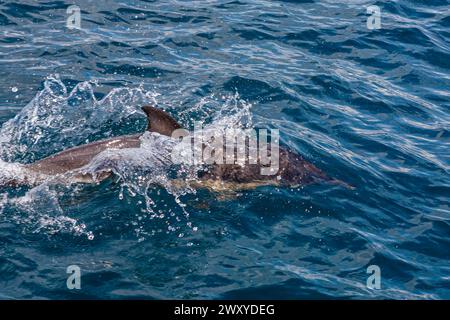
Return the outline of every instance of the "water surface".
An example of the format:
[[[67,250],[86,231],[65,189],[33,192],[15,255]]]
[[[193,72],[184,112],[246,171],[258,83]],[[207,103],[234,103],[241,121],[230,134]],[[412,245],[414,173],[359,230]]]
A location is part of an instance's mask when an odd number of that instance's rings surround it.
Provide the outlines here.
[[[0,297],[33,299],[112,298],[270,298],[435,299],[450,298],[449,281],[449,212],[450,5],[445,0],[411,1],[266,1],[260,0],[218,1],[76,1],[81,10],[81,30],[66,28],[68,1],[0,1],[0,168],[5,173],[10,167],[4,162],[29,163],[69,147],[104,138],[144,131],[145,118],[139,107],[145,103],[157,103],[190,129],[196,120],[210,126],[237,123],[280,130],[282,142],[328,173],[356,187],[354,191],[324,183],[297,189],[266,187],[240,193],[235,200],[221,200],[207,190],[172,190],[166,171],[158,171],[162,185],[144,190],[135,187],[133,159],[141,159],[142,154],[129,154],[129,162],[117,163],[118,177],[94,186],[40,186],[30,189],[2,189],[0,195]],[[66,267],[77,264],[82,270],[82,290],[66,289]],[[366,25],[368,5],[381,7],[381,30],[369,30]],[[367,289],[367,266],[376,265],[381,268],[381,290]],[[149,141],[155,151],[158,141]]]

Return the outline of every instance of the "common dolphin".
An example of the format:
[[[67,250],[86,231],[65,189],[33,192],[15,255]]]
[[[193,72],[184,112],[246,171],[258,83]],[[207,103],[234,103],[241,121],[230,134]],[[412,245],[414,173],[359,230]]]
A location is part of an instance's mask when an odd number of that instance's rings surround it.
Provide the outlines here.
[[[279,151],[279,169],[277,175],[262,175],[260,170],[261,164],[247,164],[243,166],[234,164],[212,164],[199,174],[199,179],[195,184],[195,186],[213,189],[218,191],[228,189],[237,190],[254,188],[258,186],[267,185],[300,186],[318,182],[327,182],[333,184],[338,184],[349,187],[346,183],[329,177],[322,171],[311,163],[305,160],[299,155],[280,146]],[[0,181],[0,185],[7,186],[15,186],[26,185],[31,186],[39,184],[49,179],[58,180],[71,179],[71,181],[88,183],[99,182],[109,177],[112,173],[106,169],[94,177],[79,170],[86,166],[98,155],[106,150],[111,149],[139,148],[141,144],[140,138],[142,134],[132,134],[103,140],[71,148],[30,164],[20,165],[20,173],[5,181]],[[167,113],[153,106],[145,106],[141,108],[147,116],[147,131],[158,133],[170,137],[174,131],[183,127]]]

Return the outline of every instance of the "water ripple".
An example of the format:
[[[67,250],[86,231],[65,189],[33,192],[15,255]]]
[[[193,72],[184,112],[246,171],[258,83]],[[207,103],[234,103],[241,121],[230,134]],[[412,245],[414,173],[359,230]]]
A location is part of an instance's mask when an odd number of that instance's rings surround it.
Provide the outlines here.
[[[356,186],[354,192],[322,184],[295,190],[266,187],[240,194],[235,201],[218,201],[205,192],[187,193],[175,198],[169,186],[136,192],[131,179],[122,184],[114,181],[91,187],[0,191],[0,263],[2,298],[316,298],[437,299],[450,297],[448,248],[450,229],[448,201],[449,192],[450,68],[450,14],[448,1],[288,0],[137,1],[76,1],[81,10],[81,30],[66,29],[68,1],[39,2],[6,0],[0,3],[0,120],[1,168],[5,172],[12,168],[5,161],[30,162],[71,146],[120,134],[138,132],[145,124],[138,105],[152,101],[170,111],[188,128],[198,119],[208,124],[232,122],[239,116],[252,117],[254,126],[280,128],[282,142],[333,176]],[[76,263],[84,270],[83,289],[78,295],[66,289],[66,266]],[[382,268],[382,290],[366,288],[366,267],[375,264]],[[382,8],[382,29],[368,31],[366,7],[375,4]],[[133,170],[117,171],[125,179]],[[149,206],[153,214],[144,214]]]

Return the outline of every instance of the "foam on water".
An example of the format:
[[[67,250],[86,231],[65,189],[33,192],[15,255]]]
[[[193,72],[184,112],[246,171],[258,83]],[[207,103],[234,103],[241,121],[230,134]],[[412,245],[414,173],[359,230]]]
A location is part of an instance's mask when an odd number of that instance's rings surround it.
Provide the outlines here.
[[[43,184],[29,190],[23,196],[9,197],[7,193],[1,194],[0,207],[0,215],[1,220],[7,220],[21,225],[24,232],[37,233],[43,232],[49,235],[61,232],[68,233],[78,236],[85,236],[90,240],[94,239],[94,235],[91,231],[87,230],[86,225],[69,216],[65,213],[58,200],[59,196],[57,192],[45,184]]]

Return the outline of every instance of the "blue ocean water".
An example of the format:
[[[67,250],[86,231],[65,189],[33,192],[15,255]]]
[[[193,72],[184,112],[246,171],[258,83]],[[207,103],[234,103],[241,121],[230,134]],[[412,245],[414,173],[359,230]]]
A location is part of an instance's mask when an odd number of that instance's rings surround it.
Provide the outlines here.
[[[141,298],[213,299],[217,298],[332,299],[450,299],[450,177],[449,173],[450,81],[450,3],[444,0],[342,1],[331,0],[273,1],[259,0],[165,1],[0,1],[0,171],[11,171],[11,163],[28,163],[73,146],[108,137],[144,131],[145,118],[139,107],[146,103],[158,103],[188,128],[197,120],[209,125],[244,120],[254,126],[280,129],[281,141],[329,174],[356,187],[352,190],[322,183],[297,189],[266,187],[241,192],[236,198],[223,198],[204,190],[174,190],[162,174],[162,185],[139,191],[128,173],[135,168],[127,163],[119,163],[120,175],[98,185],[52,186],[0,189],[0,298],[50,299]],[[381,29],[367,29],[367,8],[373,4],[381,8]],[[81,290],[67,288],[67,266],[78,265],[81,271]],[[66,25],[68,6],[75,4],[80,8],[81,29],[69,29]],[[367,288],[367,268],[373,264],[380,268],[381,289]]]

